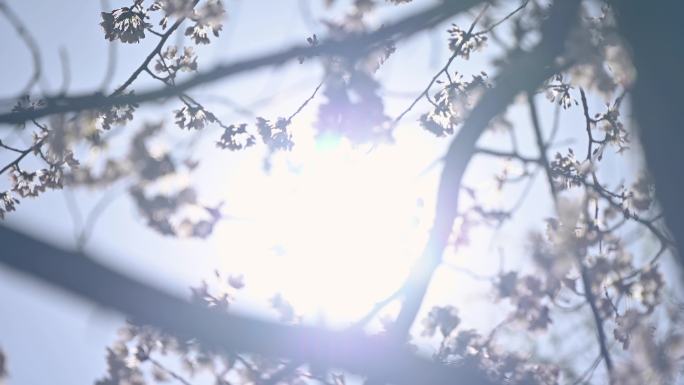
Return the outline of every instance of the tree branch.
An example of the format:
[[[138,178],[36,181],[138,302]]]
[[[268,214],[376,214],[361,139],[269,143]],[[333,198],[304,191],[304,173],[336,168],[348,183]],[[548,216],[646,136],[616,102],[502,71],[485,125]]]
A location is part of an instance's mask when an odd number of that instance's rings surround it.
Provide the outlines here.
[[[153,58],[160,53],[165,44],[168,39],[185,20],[185,17],[181,17],[162,35],[158,43],[155,47],[152,52],[149,53],[145,59],[140,65],[129,77],[126,81],[113,92],[109,97],[121,95],[126,88],[135,81],[140,74],[146,69]],[[196,3],[197,5],[198,0],[193,1],[193,8]]]
[[[549,187],[551,193],[555,204],[557,201],[557,194],[556,187],[554,183],[547,154],[547,147],[544,143],[543,135],[533,94],[529,93],[527,95],[527,100],[530,111],[530,116],[532,123],[536,143],[539,152],[540,162],[545,171],[545,173]]]
[[[610,353],[608,349],[606,335],[602,319],[596,304],[596,297],[591,286],[591,279],[588,270],[578,257],[578,263],[581,275],[584,292],[584,294],[590,307],[597,331],[597,341],[599,345],[599,350],[605,364],[607,373],[608,374],[609,384],[612,384],[614,379],[613,372],[613,365]]]
[[[577,0],[555,2],[550,11],[550,15],[542,27],[542,41],[529,54],[518,57],[504,67],[495,82],[495,87],[486,91],[472,111],[461,129],[452,142],[446,155],[439,186],[435,219],[428,242],[420,259],[414,267],[406,283],[405,299],[396,323],[394,333],[402,338],[406,336],[419,310],[433,273],[441,261],[441,257],[453,228],[453,223],[458,211],[458,196],[462,179],[470,159],[476,151],[475,144],[486,127],[493,118],[504,111],[519,92],[533,90],[555,72],[554,60],[563,50],[565,41],[570,29],[574,22],[579,4]]]
[[[449,367],[413,355],[407,347],[368,337],[357,331],[333,331],[307,326],[291,326],[219,312],[185,301],[116,272],[95,262],[97,259],[57,248],[5,227],[0,227],[0,243],[4,248],[0,261],[4,265],[103,306],[129,315],[135,322],[152,325],[181,338],[193,338],[208,347],[229,352],[245,352],[277,357],[286,357],[296,361],[309,362],[326,367],[336,367],[377,378],[399,385],[431,384],[442,385],[454,385],[455,380],[467,385],[494,385],[480,371],[469,366]]]
[[[22,22],[14,12],[8,6],[5,1],[0,1],[0,13],[3,13],[8,20],[12,25],[29,50],[33,61],[33,73],[28,83],[21,92],[23,94],[30,92],[31,89],[40,79],[42,71],[42,66],[40,52],[36,41]]]
[[[596,297],[593,291],[589,272],[580,255],[576,253],[576,261],[580,274],[581,282],[583,286],[584,295],[590,307],[597,333],[597,342],[599,346],[600,356],[605,364],[609,382],[612,384],[613,378],[613,365],[607,342],[603,321],[596,303]],[[553,181],[553,176],[547,156],[547,148],[544,144],[536,106],[532,95],[528,93],[527,98],[536,141],[548,183],[556,210],[558,213],[558,196],[556,187]],[[589,116],[586,97],[584,91],[580,88],[588,138],[588,144],[586,160],[591,162],[592,152],[592,144],[595,143],[591,131],[591,121]]]
[[[378,44],[390,39],[405,38],[441,22],[481,2],[483,0],[466,0],[462,1],[447,1],[370,33],[350,37],[340,40],[329,39],[315,47],[300,45],[273,53],[226,64],[221,64],[206,72],[197,74],[190,78],[171,87],[162,87],[134,94],[106,96],[99,92],[66,97],[47,97],[45,107],[22,111],[0,114],[0,123],[20,123],[54,114],[105,108],[113,106],[147,102],[179,95],[198,86],[268,66],[277,66],[301,57],[307,58],[320,55],[349,56],[359,56],[372,49]]]
[[[445,74],[451,80],[448,72],[451,65],[461,52],[463,46],[472,36],[472,32],[481,17],[488,8],[487,4],[480,12],[471,24],[468,30],[458,46],[454,47],[454,51],[445,64],[432,78],[426,87],[413,101],[406,109],[395,118],[392,124],[395,126],[402,120],[404,116],[414,108],[422,98],[426,98],[431,104],[436,105],[431,99],[429,93],[430,90],[434,84],[439,79],[442,74]]]

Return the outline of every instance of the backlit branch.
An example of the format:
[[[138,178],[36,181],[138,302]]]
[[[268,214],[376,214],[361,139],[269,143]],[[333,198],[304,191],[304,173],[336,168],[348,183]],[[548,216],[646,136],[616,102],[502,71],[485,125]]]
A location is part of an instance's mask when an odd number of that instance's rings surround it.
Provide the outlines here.
[[[468,43],[471,38],[476,35],[482,35],[488,33],[523,9],[529,1],[527,0],[503,18],[485,30],[474,33],[473,31],[478,22],[488,7],[487,6],[482,10],[471,24],[467,31],[458,45],[454,47],[454,51],[447,61],[445,65],[435,74],[426,87],[413,101],[404,111],[397,116],[393,122],[396,126],[404,117],[408,113],[416,106],[421,99],[425,98],[432,103],[429,93],[434,84],[438,81],[441,76],[445,74],[448,78],[450,77],[449,68],[455,59],[462,54],[463,45]]]
[[[458,197],[462,179],[468,164],[476,150],[476,143],[482,133],[493,118],[504,111],[519,92],[533,90],[555,72],[554,60],[563,50],[565,40],[574,21],[580,1],[558,1],[552,6],[549,17],[542,27],[542,42],[530,53],[515,59],[503,68],[496,80],[494,88],[487,90],[472,111],[461,129],[450,145],[440,179],[437,202],[436,215],[428,242],[420,259],[414,267],[406,283],[405,300],[396,322],[395,333],[402,338],[406,336],[417,315],[433,273],[441,261],[441,257],[452,231],[454,220],[458,213]]]
[[[457,383],[473,385],[494,385],[478,371],[469,366],[449,367],[416,356],[405,346],[370,338],[356,331],[333,331],[307,326],[289,326],[216,311],[185,301],[116,272],[95,262],[96,258],[91,258],[57,248],[5,227],[0,227],[0,242],[7,250],[0,254],[0,263],[35,278],[58,287],[102,306],[128,315],[136,322],[152,325],[181,338],[196,340],[210,348],[230,352],[245,352],[274,357],[286,357],[296,361],[308,362],[326,367],[336,367],[403,385],[427,384],[450,385]]]
[[[180,95],[195,87],[265,67],[281,65],[294,59],[325,55],[348,56],[352,57],[361,55],[372,50],[379,44],[389,39],[405,38],[441,22],[481,2],[481,0],[469,0],[460,2],[447,1],[390,25],[382,27],[374,32],[339,40],[329,39],[314,47],[301,45],[270,54],[255,57],[227,64],[220,64],[206,72],[198,74],[171,87],[163,87],[132,94],[118,95],[125,87],[129,81],[119,88],[115,94],[109,97],[99,92],[67,97],[46,97],[46,106],[27,110],[0,114],[0,123],[20,123],[54,114],[106,108],[118,105],[136,104]]]
[[[140,74],[147,69],[149,64],[154,57],[160,54],[163,47],[168,39],[185,20],[185,17],[181,17],[161,36],[159,42],[135,71],[130,75],[128,79],[111,94],[109,97],[121,95],[126,89],[131,84],[135,81]],[[199,0],[195,0],[192,6],[196,5]]]

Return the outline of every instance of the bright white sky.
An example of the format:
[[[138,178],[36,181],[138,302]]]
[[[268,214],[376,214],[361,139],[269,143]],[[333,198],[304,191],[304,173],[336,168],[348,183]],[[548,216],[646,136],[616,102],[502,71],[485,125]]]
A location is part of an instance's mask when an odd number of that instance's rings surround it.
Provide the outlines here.
[[[270,176],[261,172],[262,151],[255,150],[232,154],[213,147],[219,128],[209,129],[197,150],[203,163],[192,181],[198,188],[201,200],[210,204],[225,200],[224,211],[236,219],[222,222],[208,241],[181,240],[162,237],[145,226],[121,187],[121,196],[104,212],[86,249],[106,263],[183,295],[203,278],[210,278],[213,270],[245,275],[246,289],[238,297],[238,310],[269,316],[268,299],[279,291],[311,322],[320,322],[339,327],[358,318],[399,286],[423,246],[432,218],[439,166],[427,168],[444,153],[448,140],[438,139],[420,129],[410,113],[391,146],[355,148],[343,139],[330,145],[314,141],[310,125],[315,120],[316,102],[295,119],[295,147],[292,154],[277,156]],[[34,384],[45,383],[88,384],[105,372],[104,347],[115,338],[114,332],[122,320],[112,314],[0,269],[0,300],[4,307],[0,321],[0,345],[9,355],[10,384]],[[55,90],[61,81],[58,49],[68,52],[72,91],[88,91],[99,85],[104,74],[107,46],[99,25],[99,1],[52,1],[29,0],[8,2],[35,34],[43,55],[48,90]],[[226,0],[229,18],[219,41],[199,51],[201,71],[217,61],[227,61],[301,42],[312,33],[325,34],[321,25],[310,25],[301,15],[299,1]],[[254,109],[269,120],[288,115],[311,93],[320,80],[321,70],[316,64],[292,64],[276,70],[260,70],[243,78],[191,91],[192,95],[206,102],[225,122],[254,122],[212,103],[210,96],[227,96],[247,106],[260,98],[275,96],[269,104]],[[550,211],[543,183],[536,183],[514,226],[505,226],[497,234],[475,231],[472,238],[472,247],[446,256],[450,265],[463,266],[485,275],[498,270],[500,241],[520,240],[504,249],[507,269],[517,267],[525,233]],[[389,90],[413,92],[422,88],[446,56],[445,25],[399,46],[398,51],[380,71],[380,77]],[[62,192],[50,192],[35,200],[22,202],[17,213],[10,214],[8,224],[67,247],[73,245],[73,227]],[[454,303],[471,308],[464,322],[487,326],[497,321],[497,310],[476,303],[487,295],[486,286],[446,266],[438,271],[428,301],[432,304]],[[0,22],[0,50],[6,54],[0,74],[1,98],[12,96],[30,75],[30,56],[4,18]],[[150,49],[153,36],[140,46],[119,46],[116,85],[126,78]],[[466,179],[468,185],[488,191],[495,168],[478,161],[473,164]],[[458,61],[453,68],[468,75],[479,72],[490,54],[477,54],[468,62]],[[171,111],[178,104],[170,103],[162,109],[142,109],[133,126],[165,113],[165,121],[172,123]],[[76,197],[83,213],[91,209],[104,192],[76,190]],[[409,6],[389,8],[393,13],[380,12],[379,20],[395,18],[433,3],[417,1]],[[519,140],[524,149],[528,142],[526,111],[515,111],[510,115],[521,124]],[[395,116],[411,100],[388,97],[388,115]],[[503,197],[490,193],[487,198],[508,207],[516,197]],[[170,123],[171,137],[175,140],[188,136]],[[579,116],[565,114],[563,124],[577,124]],[[319,1],[312,1],[312,15],[322,15]],[[142,76],[136,87],[156,85]],[[506,138],[489,136],[486,141],[495,145]],[[545,113],[542,122],[549,129],[551,116]],[[419,104],[417,114],[428,107]]]

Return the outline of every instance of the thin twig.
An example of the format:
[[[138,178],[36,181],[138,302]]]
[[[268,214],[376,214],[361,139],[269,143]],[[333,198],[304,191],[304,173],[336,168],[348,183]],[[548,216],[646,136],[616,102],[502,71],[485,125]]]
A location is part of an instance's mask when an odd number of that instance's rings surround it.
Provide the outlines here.
[[[614,379],[613,372],[613,365],[611,356],[607,344],[607,339],[602,319],[596,303],[596,299],[591,286],[591,279],[588,270],[581,260],[578,260],[584,291],[588,303],[589,303],[597,331],[597,338],[599,345],[600,353],[603,358],[609,379],[609,383],[612,384]]]
[[[574,382],[573,381],[573,385],[578,385],[582,383],[585,379],[588,380],[588,378],[595,370],[603,359],[603,357],[600,353],[593,362],[578,379]]]
[[[613,365],[610,353],[607,346],[607,340],[604,327],[603,320],[597,307],[596,298],[592,288],[591,278],[588,270],[578,253],[576,253],[578,269],[579,269],[585,297],[590,307],[597,332],[597,340],[599,347],[600,353],[605,364],[610,384],[614,379],[613,372]],[[528,93],[528,103],[530,110],[531,118],[540,155],[544,160],[543,164],[548,183],[553,197],[554,205],[558,214],[558,198],[557,193],[549,163],[546,157],[546,148],[544,145],[535,104],[532,94]],[[593,139],[591,138],[590,123],[587,119],[587,129],[589,136],[589,143],[587,159],[590,159],[591,155]],[[582,90],[583,105],[586,105],[586,99]],[[587,114],[585,107],[585,115]]]
[[[192,385],[191,383],[182,376],[174,371],[165,366],[155,359],[151,357],[147,358],[153,365],[167,374],[179,382],[184,385]]]
[[[536,143],[538,148],[541,164],[544,169],[548,184],[553,198],[554,204],[557,202],[557,192],[547,155],[547,148],[544,142],[543,134],[541,128],[534,98],[533,93],[527,93],[527,100],[530,111],[530,115]]]
[[[43,144],[44,139],[42,139],[29,148],[20,152],[20,155],[11,162],[3,167],[0,171],[0,175],[2,174],[11,168],[18,167],[19,164],[27,155],[36,150]]]
[[[318,84],[311,96],[304,101],[293,114],[290,115],[287,119],[288,122],[291,122],[293,118],[297,115],[306,107],[309,102],[313,100],[320,89],[323,85],[325,81],[325,79]]]
[[[491,32],[497,27],[508,20],[512,17],[517,13],[526,7],[530,0],[525,0],[522,4],[504,17],[486,28],[486,29],[477,32],[472,35],[476,36],[479,35],[483,35]]]
[[[14,147],[6,144],[1,140],[0,141],[0,147],[17,153],[23,153],[24,151],[25,150],[21,150]]]
[[[470,38],[474,28],[481,17],[488,8],[489,4],[486,4],[482,11],[478,15],[471,24],[467,32],[463,38],[455,48],[454,51],[445,64],[431,79],[423,91],[415,98],[411,104],[394,119],[393,126],[396,126],[403,118],[407,114],[415,107],[422,98],[426,98],[431,104],[436,105],[430,98],[429,93],[432,87],[443,74],[449,75],[448,72],[449,68],[452,63],[459,55],[463,46]]]
[[[261,380],[261,385],[275,385],[299,368],[303,364],[298,361],[291,361],[265,379]]]
[[[65,47],[60,47],[59,52],[59,56],[61,65],[62,73],[62,83],[59,89],[60,94],[66,94],[67,91],[71,82],[71,74],[69,62],[68,54]]]
[[[165,44],[168,39],[185,20],[185,17],[181,17],[162,35],[158,43],[153,50],[153,51],[149,53],[145,59],[140,65],[121,86],[116,89],[110,96],[117,96],[122,94],[128,86],[134,82],[140,74],[142,72],[146,69],[153,58],[160,53]],[[194,0],[192,6],[193,8],[199,0]]]
[[[355,322],[350,327],[350,329],[360,329],[367,325],[370,320],[374,318],[380,311],[393,301],[397,299],[402,295],[404,288],[403,284],[402,286],[390,295],[381,301],[377,302],[369,312],[360,319]]]
[[[72,219],[73,225],[73,233],[74,239],[77,244],[77,250],[81,251],[83,249],[78,246],[78,240],[81,234],[83,227],[83,215],[79,206],[71,189],[63,189],[63,195],[65,202],[66,207]]]
[[[100,93],[89,93],[67,97],[46,98],[47,106],[26,111],[17,111],[0,114],[0,123],[17,123],[58,113],[77,112],[85,110],[106,108],[116,105],[136,104],[182,94],[192,88],[208,83],[265,67],[276,66],[300,57],[310,57],[322,55],[334,55],[355,57],[375,48],[377,44],[391,39],[406,38],[450,17],[481,2],[483,0],[464,0],[457,2],[443,2],[426,10],[407,17],[393,24],[385,26],[373,32],[340,40],[329,39],[315,47],[300,45],[273,53],[227,64],[221,64],[206,72],[197,74],[173,87],[163,87],[133,94],[123,94],[123,90],[143,71],[145,66],[140,66],[132,76],[115,93],[115,97],[108,97]],[[149,63],[154,55],[149,55],[145,63]]]
[[[539,164],[543,161],[538,158],[533,158],[525,156],[515,151],[509,152],[479,147],[476,149],[476,153],[491,156],[517,160],[523,163],[530,163]]]
[[[592,154],[592,147],[595,142],[593,136],[591,129],[593,121],[589,115],[587,99],[584,90],[580,87],[581,98],[586,125],[585,129],[586,129],[588,141],[587,146],[587,152],[586,159],[590,161]]]
[[[442,254],[452,232],[454,220],[458,213],[458,197],[461,187],[461,182],[471,158],[476,150],[475,146],[481,134],[493,118],[505,110],[520,92],[532,90],[557,71],[552,61],[563,51],[564,42],[571,27],[575,22],[579,0],[554,2],[549,15],[542,26],[542,39],[532,51],[511,61],[501,71],[495,82],[495,86],[484,93],[453,140],[445,157],[445,162],[439,184],[436,213],[432,230],[422,256],[412,269],[406,284],[407,288],[403,304],[392,331],[397,338],[405,338],[414,322],[434,272],[441,261]]]
[[[79,236],[78,236],[76,240],[77,250],[83,250],[95,229],[96,224],[105,210],[120,194],[120,192],[114,189],[110,189],[100,199],[89,212],[85,220]]]

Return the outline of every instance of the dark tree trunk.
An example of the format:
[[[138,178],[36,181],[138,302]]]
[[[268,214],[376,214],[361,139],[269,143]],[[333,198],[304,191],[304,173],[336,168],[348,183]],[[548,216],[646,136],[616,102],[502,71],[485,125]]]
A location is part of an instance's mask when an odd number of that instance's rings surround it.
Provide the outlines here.
[[[638,72],[637,79],[632,95],[634,114],[639,126],[639,134],[644,150],[648,168],[655,181],[657,197],[664,211],[666,222],[678,246],[684,245],[684,207],[682,200],[684,193],[684,136],[682,124],[684,81],[684,2],[677,0],[659,1],[655,2],[632,0],[615,0],[614,4],[621,33],[631,46],[634,63]],[[679,260],[684,267],[684,257],[679,253]]]

